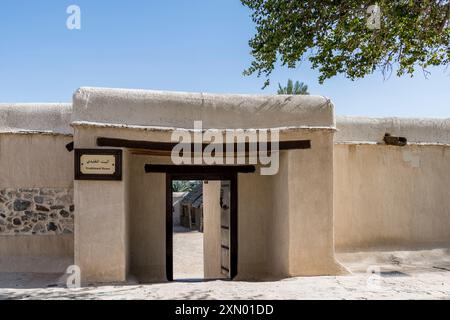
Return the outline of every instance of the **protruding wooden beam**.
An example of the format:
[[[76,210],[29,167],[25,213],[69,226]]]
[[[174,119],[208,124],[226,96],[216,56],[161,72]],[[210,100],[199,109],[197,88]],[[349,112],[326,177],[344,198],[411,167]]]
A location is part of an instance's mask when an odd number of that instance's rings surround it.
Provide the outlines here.
[[[103,147],[116,147],[121,148],[142,149],[160,151],[172,151],[175,146],[180,145],[179,143],[135,140],[120,139],[116,138],[99,137],[97,140],[97,145]],[[291,140],[289,141],[281,141],[280,140],[278,150],[311,149],[311,140]],[[224,153],[232,147],[232,150],[237,151],[239,147],[247,152],[250,150],[250,142],[242,143],[234,143],[231,147],[231,144],[223,143],[222,145],[211,143],[213,144],[202,143],[202,152],[208,146],[220,148],[221,147]],[[195,143],[185,145],[186,149],[190,149],[194,152]],[[267,146],[268,151],[272,150],[270,140]],[[256,144],[258,149],[260,144]]]
[[[221,174],[244,173],[254,173],[256,169],[254,165],[167,165],[145,164],[145,173],[159,173],[182,174],[190,175],[197,174],[207,175],[210,174]]]

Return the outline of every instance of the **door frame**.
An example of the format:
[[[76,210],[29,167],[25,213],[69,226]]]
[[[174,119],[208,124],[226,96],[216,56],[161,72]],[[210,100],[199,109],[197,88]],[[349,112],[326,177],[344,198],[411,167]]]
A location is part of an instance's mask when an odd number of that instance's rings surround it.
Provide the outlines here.
[[[237,274],[238,242],[237,238],[238,232],[237,209],[238,197],[237,186],[237,173],[229,174],[211,175],[213,174],[176,174],[166,173],[166,275],[168,281],[173,281],[173,214],[172,207],[173,203],[172,184],[173,180],[191,180],[214,181],[219,181],[226,180],[230,181],[230,198],[231,202],[230,207],[230,262],[229,279],[233,279]]]
[[[173,281],[173,207],[172,181],[177,180],[208,180],[213,181],[226,180],[230,181],[230,252],[230,280],[234,279],[238,273],[238,173],[250,173],[255,172],[255,166],[224,166],[176,165],[154,165],[149,164],[145,165],[145,172],[157,172],[166,174],[166,276],[168,281]]]

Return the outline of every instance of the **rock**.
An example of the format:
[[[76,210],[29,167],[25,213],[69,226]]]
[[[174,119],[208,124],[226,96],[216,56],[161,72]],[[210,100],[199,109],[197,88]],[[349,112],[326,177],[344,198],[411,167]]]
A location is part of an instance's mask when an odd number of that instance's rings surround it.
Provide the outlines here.
[[[63,205],[53,205],[49,207],[51,208],[49,209],[56,210],[60,210],[65,208],[65,206]]]
[[[37,223],[33,228],[33,230],[32,228],[33,233],[43,233],[45,230],[45,228],[43,224],[41,223]]]
[[[59,213],[62,217],[67,218],[71,215],[70,214],[69,212],[65,210],[61,210]]]
[[[48,212],[50,211],[50,209],[42,205],[36,204],[36,209],[37,211]]]
[[[38,204],[43,204],[44,200],[44,197],[42,196],[35,196],[34,198],[34,202]]]
[[[15,234],[58,234],[73,233],[74,221],[74,213],[75,207],[73,203],[73,190],[62,188],[9,188],[0,190],[0,225],[3,231],[1,233],[6,235]]]
[[[53,196],[55,192],[51,189],[44,188],[42,189],[41,189],[39,193],[41,194],[39,195],[46,196]]]
[[[10,190],[12,191],[8,191],[7,195],[10,199],[16,197],[20,197],[20,193],[14,190]]]
[[[36,217],[37,214],[35,212],[29,211],[25,211],[25,216],[30,217]]]
[[[27,200],[19,199],[18,199],[14,201],[14,211],[24,211],[28,209],[31,205],[31,202]]]
[[[47,230],[50,231],[57,231],[57,229],[58,229],[56,224],[53,222],[49,222],[47,226]]]

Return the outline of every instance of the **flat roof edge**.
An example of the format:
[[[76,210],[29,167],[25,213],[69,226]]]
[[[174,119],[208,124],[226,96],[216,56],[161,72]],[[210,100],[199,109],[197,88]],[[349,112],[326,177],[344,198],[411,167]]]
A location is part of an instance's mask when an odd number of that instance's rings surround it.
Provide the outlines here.
[[[383,138],[386,133],[396,136],[406,137],[408,143],[444,145],[450,144],[450,118],[409,118],[391,117],[379,118],[338,116],[336,119],[338,131],[335,136],[335,142],[344,143],[355,143],[368,142],[383,143]]]
[[[131,126],[160,126],[186,128],[193,127],[195,121],[202,121],[205,128],[240,128],[297,126],[320,127],[335,127],[333,103],[328,98],[320,96],[298,95],[259,95],[237,94],[194,93],[184,92],[103,88],[94,88],[88,87],[78,89],[75,93],[73,99],[73,115],[72,119],[74,122],[125,123]]]

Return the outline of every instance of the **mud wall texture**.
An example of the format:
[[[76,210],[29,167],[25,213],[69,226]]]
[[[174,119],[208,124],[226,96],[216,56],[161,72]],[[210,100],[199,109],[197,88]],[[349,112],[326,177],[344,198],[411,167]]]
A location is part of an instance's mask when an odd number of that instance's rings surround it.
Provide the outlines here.
[[[0,133],[0,252],[4,258],[0,259],[0,271],[7,272],[51,272],[62,271],[73,262],[73,245],[74,217],[75,209],[73,203],[73,154],[64,147],[73,140],[70,135],[62,134],[38,133],[25,132],[21,133]]]
[[[334,167],[335,241],[336,249],[340,251],[354,251],[372,248],[389,249],[409,249],[446,246],[450,245],[450,146],[440,145],[413,144],[401,147],[378,144],[336,144],[334,150]]]

